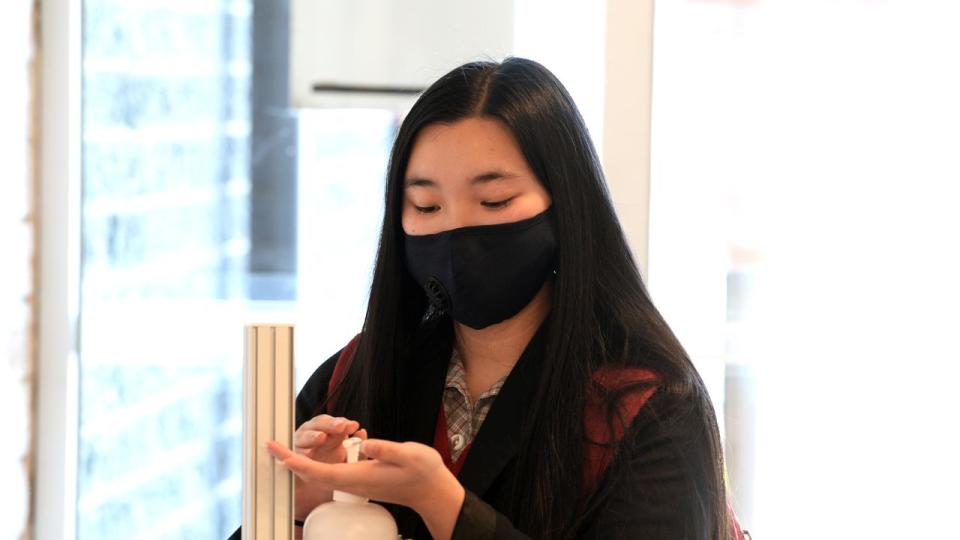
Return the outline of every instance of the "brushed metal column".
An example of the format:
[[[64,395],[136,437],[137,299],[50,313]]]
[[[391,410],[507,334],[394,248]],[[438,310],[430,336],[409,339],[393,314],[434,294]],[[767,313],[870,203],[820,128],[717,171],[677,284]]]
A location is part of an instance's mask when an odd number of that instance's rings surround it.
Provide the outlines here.
[[[293,362],[293,326],[265,324],[246,326],[245,333],[243,456],[243,514],[242,537],[246,540],[291,540],[293,536],[293,478],[291,473],[273,459],[264,444],[271,439],[292,448],[294,427]]]

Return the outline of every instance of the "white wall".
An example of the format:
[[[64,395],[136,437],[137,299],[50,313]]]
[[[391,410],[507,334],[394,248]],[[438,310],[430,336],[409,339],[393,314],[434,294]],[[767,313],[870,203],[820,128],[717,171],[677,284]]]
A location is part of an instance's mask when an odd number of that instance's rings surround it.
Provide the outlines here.
[[[645,281],[648,279],[649,265],[648,256],[649,228],[650,152],[653,0],[608,0],[606,16],[604,112],[604,132],[603,165],[617,212]]]

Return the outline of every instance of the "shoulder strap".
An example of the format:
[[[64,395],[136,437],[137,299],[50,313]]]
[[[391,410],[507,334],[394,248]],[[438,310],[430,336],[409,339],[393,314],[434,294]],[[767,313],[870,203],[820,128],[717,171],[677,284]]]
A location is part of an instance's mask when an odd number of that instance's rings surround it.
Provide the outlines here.
[[[334,392],[339,385],[349,368],[352,362],[361,334],[358,333],[342,350],[339,356],[328,384],[327,393],[328,398],[327,405],[327,410],[332,409]]]
[[[586,460],[584,470],[584,498],[593,491],[601,477],[613,460],[617,442],[624,436],[624,428],[632,423],[634,418],[656,390],[656,385],[651,385],[626,394],[618,401],[616,411],[620,421],[614,423],[612,432],[607,421],[607,404],[601,393],[594,391],[594,386],[588,391],[584,419],[584,426],[587,437]],[[646,369],[603,366],[597,370],[592,376],[594,384],[608,391],[614,391],[638,383],[655,383],[659,380],[656,374]]]

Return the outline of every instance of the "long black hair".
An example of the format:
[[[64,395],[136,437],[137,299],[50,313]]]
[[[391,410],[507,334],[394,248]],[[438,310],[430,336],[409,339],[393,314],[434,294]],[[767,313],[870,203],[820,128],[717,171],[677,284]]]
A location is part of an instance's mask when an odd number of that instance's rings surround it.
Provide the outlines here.
[[[579,497],[583,481],[585,436],[582,419],[592,373],[603,365],[643,368],[659,375],[654,396],[640,413],[657,421],[659,432],[669,437],[680,455],[694,511],[684,516],[691,538],[726,539],[728,532],[721,446],[715,415],[704,385],[679,341],[651,302],[614,211],[595,149],[575,104],[561,83],[544,66],[527,59],[509,58],[501,62],[482,61],[465,64],[444,75],[421,95],[399,127],[388,167],[383,224],[363,331],[350,368],[338,389],[334,411],[353,411],[360,422],[379,438],[399,436],[398,385],[404,360],[411,354],[418,331],[424,326],[429,306],[423,290],[411,277],[404,262],[401,214],[405,173],[414,140],[421,129],[432,123],[450,123],[469,117],[497,118],[512,132],[529,166],[551,195],[558,245],[558,266],[552,293],[549,333],[545,342],[547,363],[520,453],[517,506],[510,513],[515,525],[534,537],[571,537],[604,502],[615,481],[602,482],[585,507]],[[616,403],[626,390],[606,394],[609,426],[619,421]],[[621,444],[643,444],[643,440],[624,439]],[[608,470],[607,477],[617,478],[617,470]]]

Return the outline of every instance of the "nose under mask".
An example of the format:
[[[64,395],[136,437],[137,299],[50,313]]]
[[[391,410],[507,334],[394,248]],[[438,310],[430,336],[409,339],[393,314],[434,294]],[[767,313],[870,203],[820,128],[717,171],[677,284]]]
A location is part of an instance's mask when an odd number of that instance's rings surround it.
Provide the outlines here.
[[[515,315],[533,299],[555,267],[557,247],[551,208],[533,217],[512,223],[465,227],[428,235],[404,235],[406,264],[411,274],[423,288],[432,306],[451,315],[453,319],[472,328],[481,329],[503,321]]]

